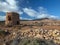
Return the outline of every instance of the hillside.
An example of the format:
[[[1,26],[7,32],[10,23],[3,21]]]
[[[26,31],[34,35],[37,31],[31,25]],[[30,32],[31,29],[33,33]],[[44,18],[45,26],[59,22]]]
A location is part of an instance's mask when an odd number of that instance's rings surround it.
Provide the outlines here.
[[[0,22],[0,45],[5,45],[3,44],[8,45],[60,45],[60,21],[58,20],[49,19],[45,18],[47,19],[33,20],[21,20],[19,25],[15,25],[10,27],[6,26],[5,27],[4,21]],[[22,42],[23,42],[23,43],[22,44]]]

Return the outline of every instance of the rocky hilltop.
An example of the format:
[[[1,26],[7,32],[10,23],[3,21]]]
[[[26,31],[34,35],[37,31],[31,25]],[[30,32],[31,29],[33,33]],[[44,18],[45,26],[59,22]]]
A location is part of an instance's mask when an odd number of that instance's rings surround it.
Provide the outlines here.
[[[44,26],[60,26],[60,20],[51,19],[47,18],[44,18],[40,19],[32,20],[28,21],[24,21],[24,20],[19,23],[21,24],[31,25],[35,25]]]

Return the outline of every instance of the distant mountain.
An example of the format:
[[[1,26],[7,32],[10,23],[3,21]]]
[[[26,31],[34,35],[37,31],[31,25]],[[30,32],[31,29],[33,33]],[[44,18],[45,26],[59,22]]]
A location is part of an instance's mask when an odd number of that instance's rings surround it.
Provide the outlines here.
[[[40,18],[38,19],[34,19],[30,20],[26,19],[28,20],[21,20],[20,18],[20,21],[37,21],[48,20],[57,21],[59,19],[49,18]]]
[[[50,18],[42,18],[38,19],[33,19],[36,20],[56,20],[58,19]]]

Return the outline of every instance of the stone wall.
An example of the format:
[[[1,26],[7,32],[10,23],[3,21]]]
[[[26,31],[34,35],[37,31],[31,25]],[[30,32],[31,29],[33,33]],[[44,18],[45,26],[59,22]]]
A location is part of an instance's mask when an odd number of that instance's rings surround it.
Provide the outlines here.
[[[6,15],[5,25],[10,26],[16,25],[19,24],[19,14],[14,12],[7,12]]]

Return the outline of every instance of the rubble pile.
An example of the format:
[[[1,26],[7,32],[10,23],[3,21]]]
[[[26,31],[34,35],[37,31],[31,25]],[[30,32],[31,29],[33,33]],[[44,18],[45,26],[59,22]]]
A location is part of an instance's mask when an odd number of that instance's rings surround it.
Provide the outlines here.
[[[56,29],[52,30],[48,30],[40,29],[33,29],[35,30],[31,30],[26,32],[21,32],[20,35],[21,38],[25,38],[28,37],[29,38],[30,37],[43,39],[49,40],[53,40],[53,42],[60,44],[60,31]]]
[[[2,40],[2,43],[6,44],[4,45],[8,44],[6,45],[10,44],[8,45],[13,45],[17,44],[18,45],[22,39],[29,38],[37,39],[46,40],[50,41],[50,43],[54,42],[54,43],[59,45],[60,43],[60,31],[56,29],[52,30],[46,30],[42,29],[38,28],[40,29],[31,29],[27,31],[25,31],[19,30],[14,32],[14,31],[9,35],[3,38],[5,39]]]

